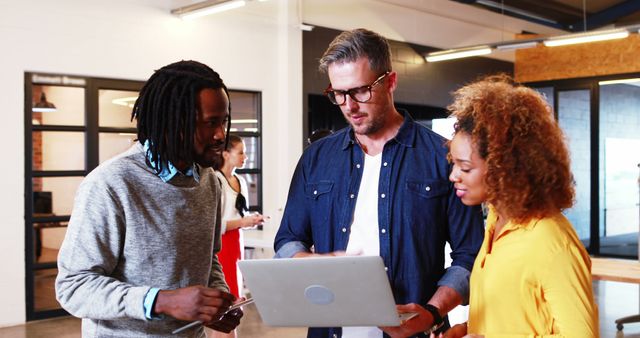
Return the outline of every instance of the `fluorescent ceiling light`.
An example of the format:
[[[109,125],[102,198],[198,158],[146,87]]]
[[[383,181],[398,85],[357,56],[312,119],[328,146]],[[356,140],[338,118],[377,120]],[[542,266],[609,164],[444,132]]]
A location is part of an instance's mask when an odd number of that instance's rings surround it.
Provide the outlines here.
[[[626,79],[621,79],[613,80],[599,81],[599,85],[604,85],[623,84],[636,83],[640,85],[640,78],[630,78]]]
[[[138,97],[136,96],[134,97],[124,97],[113,99],[112,102],[114,104],[123,106],[131,108],[133,108],[134,104]]]
[[[239,124],[246,123],[256,123],[259,121],[256,119],[232,119],[232,123],[236,124],[237,123],[241,123]]]
[[[304,31],[312,31],[315,27],[315,26],[302,23],[299,26],[300,29]]]
[[[477,47],[462,49],[456,49],[448,50],[437,52],[430,53],[424,58],[429,62],[434,62],[447,60],[467,57],[483,55],[490,54],[493,50],[488,46],[481,46]]]
[[[187,6],[172,10],[171,13],[176,15],[185,20],[190,20],[201,17],[237,8],[241,7],[246,5],[246,1],[242,0],[210,0],[209,1],[205,1],[193,5]]]
[[[542,42],[547,46],[550,47],[566,45],[584,43],[592,42],[609,40],[625,38],[629,36],[628,30],[622,30],[618,29],[616,30],[597,31],[586,33],[574,34],[566,35],[562,36],[552,37]]]
[[[505,51],[521,49],[529,48],[533,48],[537,46],[538,42],[539,41],[529,41],[527,42],[517,42],[501,44],[497,44],[495,48],[500,51]]]

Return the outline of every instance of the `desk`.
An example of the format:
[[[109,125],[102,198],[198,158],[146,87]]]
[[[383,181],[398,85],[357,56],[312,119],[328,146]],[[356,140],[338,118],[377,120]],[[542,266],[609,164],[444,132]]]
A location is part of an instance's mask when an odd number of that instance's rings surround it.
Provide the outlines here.
[[[636,260],[626,260],[602,258],[591,258],[592,266],[592,280],[602,280],[640,284],[640,262]],[[622,330],[625,323],[640,322],[640,314],[631,316],[618,319],[615,322],[618,330]]]
[[[33,213],[33,226],[34,232],[35,250],[36,260],[41,256],[42,248],[42,229],[54,228],[67,227],[69,217],[59,217],[52,213]]]

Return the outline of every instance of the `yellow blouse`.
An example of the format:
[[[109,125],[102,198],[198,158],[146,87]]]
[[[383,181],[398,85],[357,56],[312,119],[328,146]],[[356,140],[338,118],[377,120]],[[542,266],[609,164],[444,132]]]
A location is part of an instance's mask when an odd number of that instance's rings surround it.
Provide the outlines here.
[[[494,232],[497,214],[490,208],[483,244],[475,261],[470,282],[470,303],[468,333],[483,334],[486,338],[519,337],[570,337],[583,338],[598,337],[598,312],[594,302],[590,269],[591,261],[568,220],[560,213],[551,217],[531,221],[527,224],[507,223],[492,246],[491,241]]]

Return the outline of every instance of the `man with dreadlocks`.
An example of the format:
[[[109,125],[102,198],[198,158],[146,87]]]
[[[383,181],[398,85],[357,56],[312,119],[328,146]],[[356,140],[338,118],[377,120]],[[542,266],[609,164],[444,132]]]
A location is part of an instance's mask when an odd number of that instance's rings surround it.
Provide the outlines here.
[[[199,321],[218,331],[229,332],[238,325],[242,312],[234,310],[224,314],[235,299],[228,291],[216,254],[220,248],[220,185],[210,166],[224,148],[230,112],[228,92],[220,76],[206,65],[193,61],[181,61],[166,66],[156,71],[144,86],[133,109],[132,118],[137,120],[138,142],[126,152],[100,165],[87,176],[78,189],[67,233],[59,253],[56,286],[57,299],[65,310],[83,319],[82,331],[84,337],[206,337],[202,324],[175,336],[170,333],[190,321]]]

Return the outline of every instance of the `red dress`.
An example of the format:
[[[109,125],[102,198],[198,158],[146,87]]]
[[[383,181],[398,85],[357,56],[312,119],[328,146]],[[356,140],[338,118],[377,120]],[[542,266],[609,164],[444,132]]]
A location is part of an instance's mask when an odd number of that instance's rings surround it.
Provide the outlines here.
[[[242,278],[236,263],[243,258],[243,250],[244,252],[241,229],[233,229],[235,230],[226,231],[222,236],[222,249],[218,254],[218,258],[224,274],[226,283],[229,287],[231,293],[237,297],[240,297],[240,289],[242,286]]]

